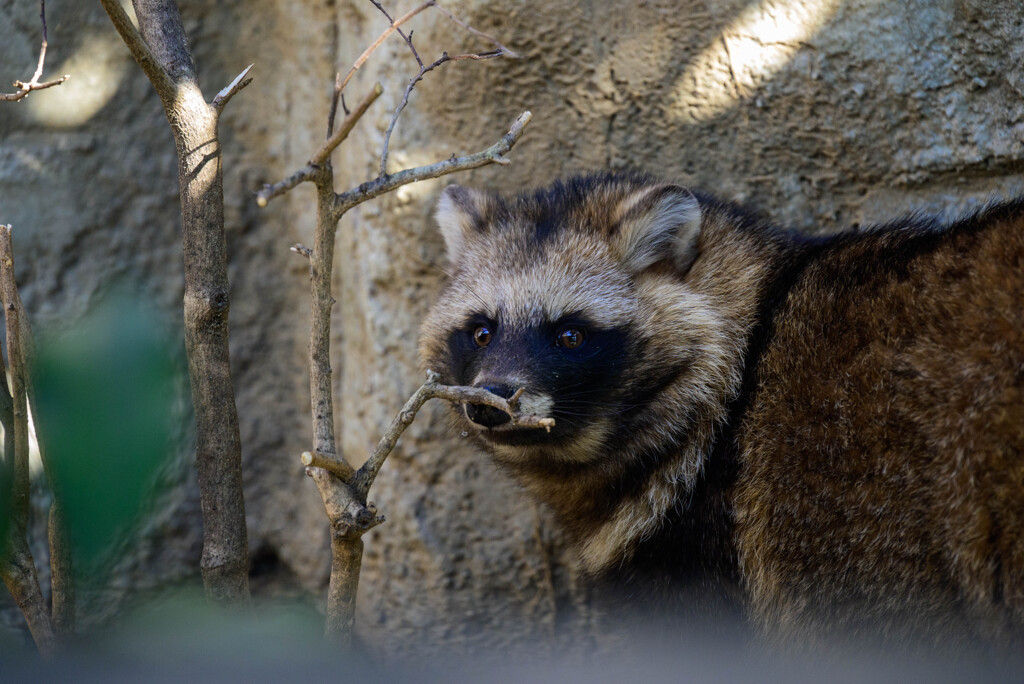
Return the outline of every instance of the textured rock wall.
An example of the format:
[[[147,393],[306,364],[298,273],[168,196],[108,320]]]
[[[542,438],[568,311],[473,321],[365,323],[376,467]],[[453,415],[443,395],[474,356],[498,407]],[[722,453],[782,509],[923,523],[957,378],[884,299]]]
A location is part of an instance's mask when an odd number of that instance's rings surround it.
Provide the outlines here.
[[[916,210],[955,212],[1024,191],[1024,5],[1014,0],[694,0],[686,1],[452,0],[445,5],[521,53],[520,61],[447,64],[420,84],[393,138],[392,170],[477,150],[493,143],[524,108],[535,117],[508,168],[485,168],[460,177],[458,183],[516,190],[577,170],[636,167],[748,203],[780,222],[818,233]],[[230,104],[222,126],[232,291],[232,350],[242,428],[250,541],[258,563],[257,590],[324,593],[329,558],[321,503],[296,460],[310,439],[305,362],[308,312],[306,265],[286,248],[313,239],[312,190],[305,187],[257,211],[251,191],[299,167],[321,139],[333,69],[346,68],[386,23],[368,2],[181,1],[205,91],[212,94],[252,61],[255,82]],[[180,320],[181,258],[173,144],[157,99],[96,4],[50,0],[50,69],[74,74],[71,82],[17,104],[0,103],[0,221],[13,223],[23,292],[37,325],[70,326],[114,281],[125,281],[174,324]],[[382,473],[373,496],[390,521],[369,536],[359,603],[360,633],[369,644],[408,653],[425,644],[459,650],[503,647],[538,639],[556,651],[595,620],[549,520],[449,427],[439,406],[413,426]],[[442,244],[429,220],[433,201],[444,179],[411,186],[353,211],[339,226],[335,361],[339,437],[350,460],[359,461],[421,377],[415,354],[417,325],[444,280]],[[200,538],[198,499],[185,438],[164,496],[110,597],[197,576]],[[373,177],[386,122],[415,66],[399,40],[390,40],[359,73],[349,89],[351,102],[380,78],[387,92],[336,157],[340,187]],[[37,47],[36,7],[0,0],[0,72],[7,81],[30,74]],[[411,24],[423,57],[482,46],[439,16],[426,11]],[[401,13],[415,3],[396,0],[391,7]]]

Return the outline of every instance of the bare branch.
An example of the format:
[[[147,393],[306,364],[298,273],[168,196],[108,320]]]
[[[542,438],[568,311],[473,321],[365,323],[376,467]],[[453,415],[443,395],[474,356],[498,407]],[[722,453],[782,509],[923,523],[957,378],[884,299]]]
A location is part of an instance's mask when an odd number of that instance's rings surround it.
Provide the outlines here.
[[[18,352],[23,387],[30,411],[34,418],[39,453],[51,491],[55,495],[49,509],[48,536],[50,552],[52,621],[58,635],[66,635],[74,632],[75,616],[75,591],[70,544],[62,499],[56,495],[53,479],[54,472],[44,438],[47,433],[38,405],[33,375],[35,366],[35,347],[30,323],[14,279],[14,258],[10,230],[9,226],[0,233],[0,278],[3,290],[3,300],[8,307],[13,306],[19,329],[18,334],[20,345]]]
[[[418,82],[422,80],[425,74],[447,62],[470,59],[478,60],[494,58],[503,55],[499,50],[486,53],[459,55],[451,58],[446,51],[441,58],[429,65],[424,66],[417,55],[417,60],[420,64],[420,71],[409,82],[404,92],[403,98],[397,107],[388,126],[385,136],[379,169],[379,177],[387,176],[387,164],[391,137],[395,126],[402,112],[407,105],[412,91]]]
[[[412,41],[412,31],[407,35],[399,28],[396,25],[396,31],[403,39],[405,41],[421,69],[425,66]],[[394,21],[391,16],[377,0],[370,0],[373,5],[394,25]]]
[[[308,467],[306,471],[311,474],[318,486],[330,524],[332,562],[326,608],[325,635],[330,641],[343,646],[350,645],[355,612],[355,604],[361,567],[363,547],[362,535],[385,521],[384,516],[378,515],[374,504],[361,502],[349,485],[325,469]]]
[[[343,79],[336,76],[328,120],[328,139],[304,168],[278,184],[266,186],[256,194],[259,205],[307,180],[317,187],[317,219],[313,250],[297,244],[291,248],[310,261],[310,386],[313,435],[313,450],[302,454],[306,472],[316,483],[331,524],[332,567],[327,606],[326,637],[343,646],[350,643],[362,553],[362,535],[385,520],[365,498],[379,469],[422,403],[435,395],[472,403],[500,403],[500,410],[509,411],[516,425],[550,428],[554,420],[518,415],[518,395],[508,400],[470,388],[460,395],[459,388],[442,388],[436,384],[436,375],[407,403],[364,466],[356,472],[337,452],[334,430],[333,390],[330,352],[332,307],[335,303],[331,290],[336,231],[340,218],[350,208],[408,183],[493,163],[506,164],[510,161],[503,156],[517,143],[532,115],[525,111],[501,140],[483,152],[401,172],[386,176],[388,145],[397,119],[408,102],[411,91],[424,74],[446,62],[462,59],[486,59],[512,53],[496,42],[500,50],[452,57],[445,53],[439,61],[426,67],[412,42],[412,30],[407,35],[398,28],[415,15],[436,4],[433,0],[424,3],[394,20],[377,0],[370,0],[389,20],[391,26],[364,51]],[[379,45],[394,31],[402,37],[419,64],[420,72],[410,81],[388,127],[387,138],[382,155],[381,176],[339,195],[335,193],[330,155],[382,90],[380,84],[352,113],[348,113],[343,92],[350,79]],[[339,104],[348,116],[336,131],[334,121]]]
[[[245,78],[250,71],[254,66],[254,64],[250,64],[227,86],[216,95],[211,103],[211,105],[218,114],[223,111],[224,108],[233,96],[252,82],[251,78],[247,79]]]
[[[256,194],[256,199],[257,205],[261,208],[265,208],[268,204],[270,200],[289,191],[301,183],[313,180],[321,170],[320,168],[308,165],[297,171],[287,178],[272,185],[266,183]]]
[[[0,558],[0,575],[17,602],[41,654],[51,655],[55,648],[55,635],[51,616],[41,593],[32,555],[27,543],[27,533],[29,506],[29,472],[28,413],[26,391],[26,371],[23,354],[20,310],[14,274],[14,265],[10,226],[0,226],[0,293],[3,303],[10,377],[11,412],[2,418],[5,429],[5,456],[14,474],[6,554]]]
[[[336,73],[335,83],[333,90],[331,104],[328,117],[327,134],[327,140],[331,137],[333,133],[339,101],[340,99],[344,111],[347,116],[349,112],[344,104],[343,95],[341,92],[341,77],[340,73]]]
[[[448,10],[436,2],[432,3],[436,9],[446,15],[450,20],[468,31],[489,41],[498,47],[506,57],[514,59],[519,58],[518,53],[506,47],[496,40],[493,36],[472,27],[459,19]]]
[[[32,555],[24,535],[20,531],[23,527],[20,523],[10,525],[6,556],[0,559],[0,576],[14,599],[25,618],[31,634],[41,654],[48,657],[53,656],[56,651],[56,640],[52,621],[40,588]]]
[[[329,159],[330,155],[337,146],[345,140],[358,121],[365,113],[369,107],[383,92],[383,88],[378,81],[374,88],[344,120],[340,126],[311,158],[306,166],[300,169],[287,178],[272,185],[264,185],[256,194],[257,205],[262,208],[267,206],[270,200],[290,190],[303,182],[316,180],[323,170],[325,162]]]
[[[504,165],[511,162],[503,155],[512,149],[521,137],[525,127],[532,118],[532,114],[527,111],[519,116],[502,139],[487,149],[477,153],[457,158],[453,154],[452,158],[429,165],[401,171],[394,174],[369,181],[336,196],[335,207],[335,215],[339,218],[351,208],[406,184],[437,177],[494,163]]]
[[[300,243],[295,243],[289,250],[302,256],[308,260],[312,259],[312,250]]]
[[[332,562],[328,592],[325,622],[325,637],[328,641],[344,648],[350,647],[355,618],[355,608],[364,544],[361,538],[347,539],[349,525],[345,523],[331,523]]]
[[[42,83],[35,81],[24,82],[19,80],[14,81],[13,85],[20,90],[13,93],[4,93],[0,94],[0,100],[5,101],[17,101],[26,97],[31,92],[41,90],[60,85],[65,81],[70,78],[70,75],[66,74],[58,79]]]
[[[490,406],[509,414],[513,426],[527,428],[543,428],[550,432],[555,423],[554,418],[520,414],[518,407],[518,401],[524,389],[519,389],[511,399],[505,399],[482,388],[441,385],[437,383],[439,376],[428,370],[427,380],[410,398],[379,441],[374,451],[351,480],[352,487],[360,500],[364,501],[381,467],[396,445],[400,436],[413,421],[420,408],[429,400],[435,398],[445,399],[454,403],[470,403]]]
[[[373,52],[394,32],[404,23],[416,15],[430,7],[436,5],[435,0],[428,0],[428,1],[408,12],[397,19],[392,21],[390,26],[363,52],[350,69],[342,81],[338,92],[342,92],[350,80],[355,73],[366,61]]]
[[[531,428],[541,428],[549,431],[556,425],[553,418],[520,413],[518,407],[518,401],[525,388],[519,388],[514,396],[507,400],[484,389],[471,387],[437,385],[431,388],[429,398],[436,398],[445,399],[454,403],[467,403],[487,405],[507,413],[511,419],[511,425],[518,427]]]
[[[313,166],[318,166],[324,162],[338,145],[346,138],[360,118],[364,115],[369,107],[383,92],[383,87],[378,81],[372,90],[343,121],[341,125],[316,153],[312,156],[309,163]]]
[[[143,38],[141,34],[117,0],[100,0],[103,7],[135,60],[154,86],[163,99],[165,93],[173,93],[174,84],[170,76],[158,62]]]
[[[369,507],[374,505],[366,503],[367,494],[383,464],[395,447],[400,436],[414,420],[418,412],[428,400],[437,398],[456,403],[470,403],[491,406],[508,414],[512,425],[517,427],[545,429],[549,432],[556,425],[553,418],[520,413],[518,402],[526,388],[519,388],[511,398],[505,399],[483,388],[445,385],[438,384],[438,374],[428,370],[427,380],[407,401],[400,412],[393,420],[368,459],[357,471],[344,459],[334,454],[319,452],[304,452],[301,456],[301,462],[308,468],[322,468],[338,478],[337,484],[352,488],[345,496],[354,495],[356,502]],[[360,527],[359,534],[366,530]],[[354,531],[346,529],[346,534]],[[339,508],[347,508],[348,504]]]
[[[32,91],[45,89],[59,85],[71,77],[67,74],[57,79],[42,83],[38,82],[42,75],[48,43],[47,36],[47,28],[45,14],[45,0],[40,0],[41,9],[40,16],[42,27],[42,41],[36,69],[28,83],[16,79],[13,84],[19,90],[14,93],[0,94],[0,100],[7,101],[17,101],[23,99]]]
[[[52,621],[59,636],[63,638],[74,633],[76,621],[76,594],[71,553],[71,544],[68,532],[69,526],[63,501],[55,498],[50,505],[47,528],[50,553],[51,585],[51,605]],[[30,403],[34,416],[39,416],[30,393]],[[51,477],[52,470],[47,467],[47,477]],[[37,439],[40,434],[38,422],[36,427]],[[48,463],[43,455],[44,465]],[[41,447],[41,440],[37,440]]]
[[[320,452],[310,452],[306,451],[301,456],[301,461],[305,467],[315,467],[325,469],[346,482],[350,481],[356,473],[355,469],[342,458],[336,455]]]
[[[303,452],[301,460],[318,484],[331,525],[332,567],[328,595],[325,634],[330,640],[343,644],[350,643],[363,548],[362,535],[385,521],[373,503],[367,501],[367,494],[388,455],[392,452],[400,436],[413,421],[418,411],[428,399],[443,398],[453,402],[485,404],[507,412],[515,426],[551,429],[555,424],[554,419],[521,414],[518,409],[518,401],[523,392],[522,387],[508,400],[480,388],[438,385],[438,374],[428,371],[427,380],[410,398],[393,421],[366,463],[357,472],[342,458],[332,453]]]

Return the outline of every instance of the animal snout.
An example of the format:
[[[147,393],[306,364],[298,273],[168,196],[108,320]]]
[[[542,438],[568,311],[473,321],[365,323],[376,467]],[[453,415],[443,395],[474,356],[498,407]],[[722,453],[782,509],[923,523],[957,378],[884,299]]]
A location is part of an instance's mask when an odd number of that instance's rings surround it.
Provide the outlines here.
[[[465,404],[466,417],[472,422],[487,428],[493,428],[511,421],[510,416],[505,412],[487,405],[471,404]],[[498,384],[475,385],[505,399],[511,398],[515,392],[515,388],[508,385]]]

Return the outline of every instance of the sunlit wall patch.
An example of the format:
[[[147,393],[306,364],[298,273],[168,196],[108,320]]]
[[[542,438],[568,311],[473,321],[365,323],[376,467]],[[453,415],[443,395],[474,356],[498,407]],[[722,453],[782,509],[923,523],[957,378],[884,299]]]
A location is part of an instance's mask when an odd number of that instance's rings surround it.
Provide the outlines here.
[[[677,118],[695,122],[705,121],[718,115],[746,97],[781,70],[795,56],[803,41],[808,39],[832,17],[841,5],[840,0],[760,0],[749,5],[713,39],[703,51],[693,59],[675,85],[673,94],[674,106],[670,110]]]
[[[49,127],[73,127],[85,123],[98,113],[115,95],[123,82],[130,68],[136,68],[130,56],[117,34],[111,31],[107,33],[81,36],[73,53],[66,61],[46,70],[55,74],[71,74],[70,78],[59,87],[48,90],[44,96],[30,96],[24,100],[23,105],[28,113],[36,122]]]

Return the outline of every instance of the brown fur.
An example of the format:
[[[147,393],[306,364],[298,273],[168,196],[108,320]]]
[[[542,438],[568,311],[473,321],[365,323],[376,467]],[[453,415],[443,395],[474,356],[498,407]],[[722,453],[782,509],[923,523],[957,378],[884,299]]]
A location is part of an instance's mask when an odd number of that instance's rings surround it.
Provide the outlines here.
[[[742,465],[736,491],[737,539],[743,573],[757,615],[767,628],[811,636],[841,629],[869,635],[879,629],[917,632],[937,641],[1003,636],[1024,626],[1024,211],[1019,205],[1012,211],[994,211],[938,235],[898,224],[872,234],[839,237],[806,266],[774,320],[774,333],[758,365],[758,385],[738,435]]]
[[[820,240],[805,240],[772,228],[727,204],[639,176],[595,176],[509,200],[457,188],[447,190],[437,212],[455,271],[450,285],[422,327],[421,356],[446,382],[527,387],[523,405],[551,411],[559,426],[548,440],[505,444],[509,426],[481,428],[457,414],[501,464],[569,528],[586,571],[615,578],[635,596],[682,601],[692,613],[739,597],[747,614],[769,634],[807,642],[833,636],[931,643],[1021,640],[1024,617],[1024,201],[998,207],[947,228],[911,221]],[[581,311],[593,332],[595,360],[588,364],[545,343],[549,324]],[[481,319],[495,330],[495,342],[482,350],[465,341]],[[588,377],[595,372],[593,387],[567,384],[564,376]]]

